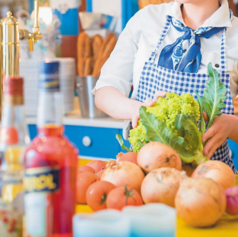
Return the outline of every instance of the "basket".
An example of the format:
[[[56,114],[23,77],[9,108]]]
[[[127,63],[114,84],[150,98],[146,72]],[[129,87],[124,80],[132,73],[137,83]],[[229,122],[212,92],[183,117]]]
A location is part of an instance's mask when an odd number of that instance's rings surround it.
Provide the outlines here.
[[[174,0],[139,0],[138,2],[140,10],[141,9],[150,4],[154,4],[154,5],[163,3],[167,3],[172,1]]]

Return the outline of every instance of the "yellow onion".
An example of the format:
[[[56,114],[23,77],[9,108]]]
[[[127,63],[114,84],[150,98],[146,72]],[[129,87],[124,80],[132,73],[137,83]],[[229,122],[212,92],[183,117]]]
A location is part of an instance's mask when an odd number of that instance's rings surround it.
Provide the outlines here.
[[[226,208],[226,197],[224,189],[221,186],[211,179],[207,178],[200,178],[196,179],[192,178],[187,178],[181,182],[180,187],[176,195],[175,202],[175,206],[179,217],[186,223],[194,227],[209,227],[215,225],[224,213]]]
[[[180,158],[178,154],[174,149],[167,145],[160,142],[158,142],[154,141],[147,144],[142,147],[138,154],[137,159],[138,165],[147,173],[159,168],[166,167],[174,168],[178,170],[181,170],[182,163]]]
[[[236,180],[235,175],[231,168],[226,164],[220,161],[215,160],[212,160],[208,161],[199,165],[195,170],[192,175],[193,178],[202,178],[200,177],[210,178],[212,179],[223,187],[224,191],[225,190],[231,187],[234,187],[236,183]]]
[[[143,172],[139,166],[131,162],[126,161],[122,161],[110,160],[107,166],[107,168],[103,174],[101,178],[101,180],[107,181],[113,184],[117,187],[124,186],[126,185],[137,190],[140,193],[141,184],[145,176]]]
[[[168,205],[172,207],[174,207],[174,202],[175,196],[179,188],[180,184],[180,183],[183,179],[187,178],[185,171],[179,171],[173,168],[160,168],[150,172],[145,178],[142,183],[141,189],[141,193],[144,203],[148,204],[149,203],[163,203]]]

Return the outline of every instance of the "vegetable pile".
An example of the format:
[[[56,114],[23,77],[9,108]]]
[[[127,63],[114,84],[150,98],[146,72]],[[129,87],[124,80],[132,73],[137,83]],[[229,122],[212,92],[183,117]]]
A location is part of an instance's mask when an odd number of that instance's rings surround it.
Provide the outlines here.
[[[211,63],[208,66],[208,74],[210,78],[206,84],[207,86],[202,97],[195,91],[197,97],[197,101],[189,94],[176,95],[175,93],[167,93],[165,98],[160,97],[153,107],[140,107],[140,119],[137,127],[131,130],[129,140],[135,152],[139,152],[142,147],[146,144],[153,141],[158,141],[170,146],[177,151],[183,163],[191,163],[196,166],[208,160],[207,157],[203,156],[203,144],[201,138],[205,131],[205,130],[210,128],[213,122],[215,117],[220,116],[225,105],[223,102],[226,98],[226,88],[224,84],[220,82],[220,79],[217,71],[213,69]],[[208,122],[205,123],[203,112],[205,112],[208,118]]]
[[[79,167],[77,181],[77,201],[81,204],[88,204],[94,212],[105,208],[121,210],[128,205],[139,206],[150,203],[162,203],[176,208],[178,215],[185,223],[194,227],[211,227],[227,214],[238,217],[238,189],[235,185],[235,176],[231,168],[223,162],[209,160],[203,156],[203,145],[201,139],[202,134],[211,126],[214,118],[221,115],[224,105],[223,101],[226,97],[226,88],[219,80],[218,73],[212,69],[211,64],[207,67],[210,78],[207,83],[207,87],[202,98],[197,94],[198,102],[189,94],[179,96],[173,93],[168,93],[166,98],[159,98],[154,107],[141,107],[139,126],[131,131],[130,140],[133,147],[133,152],[125,146],[122,138],[117,135],[120,145],[129,152],[119,153],[116,160],[110,160],[107,164],[103,161],[92,161],[86,166]],[[209,118],[206,124],[203,116],[204,110]],[[194,164],[193,170],[188,164]]]

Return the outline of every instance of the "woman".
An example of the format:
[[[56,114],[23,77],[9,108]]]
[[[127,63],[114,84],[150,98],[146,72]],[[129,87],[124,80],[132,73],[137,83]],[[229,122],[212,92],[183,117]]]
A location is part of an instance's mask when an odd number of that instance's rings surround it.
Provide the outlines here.
[[[220,160],[226,163],[236,172],[230,155],[227,141],[228,137],[238,143],[238,118],[234,116],[232,102],[238,91],[238,20],[229,9],[227,0],[176,0],[172,3],[157,5],[150,5],[138,12],[129,22],[119,38],[118,42],[111,56],[102,69],[100,78],[95,88],[95,102],[98,108],[116,119],[132,120],[132,126],[136,128],[139,117],[139,109],[142,105],[151,106],[159,96],[165,96],[166,92],[174,92],[178,94],[191,92],[192,96],[195,88],[202,95],[207,78],[207,66],[210,62],[219,71],[221,79],[227,87],[227,94],[226,107],[223,114],[215,120],[212,126],[202,137],[203,142],[209,139],[204,149],[204,154],[209,158]],[[134,88],[132,99],[128,98],[132,84]]]

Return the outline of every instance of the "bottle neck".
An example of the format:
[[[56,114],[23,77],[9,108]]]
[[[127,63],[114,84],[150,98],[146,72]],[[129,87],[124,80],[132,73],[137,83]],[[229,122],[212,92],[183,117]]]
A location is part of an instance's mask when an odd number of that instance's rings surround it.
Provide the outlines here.
[[[62,112],[62,106],[61,93],[58,91],[46,91],[40,90],[39,95],[39,99],[37,120],[38,134],[44,136],[59,136],[63,134],[62,117],[63,119]]]
[[[19,145],[24,146],[29,144],[30,142],[29,134],[25,119],[25,114],[24,107],[23,103],[14,105],[16,104],[5,103],[5,99],[4,101],[4,105],[2,111],[2,122],[0,130],[0,147],[11,145]]]

